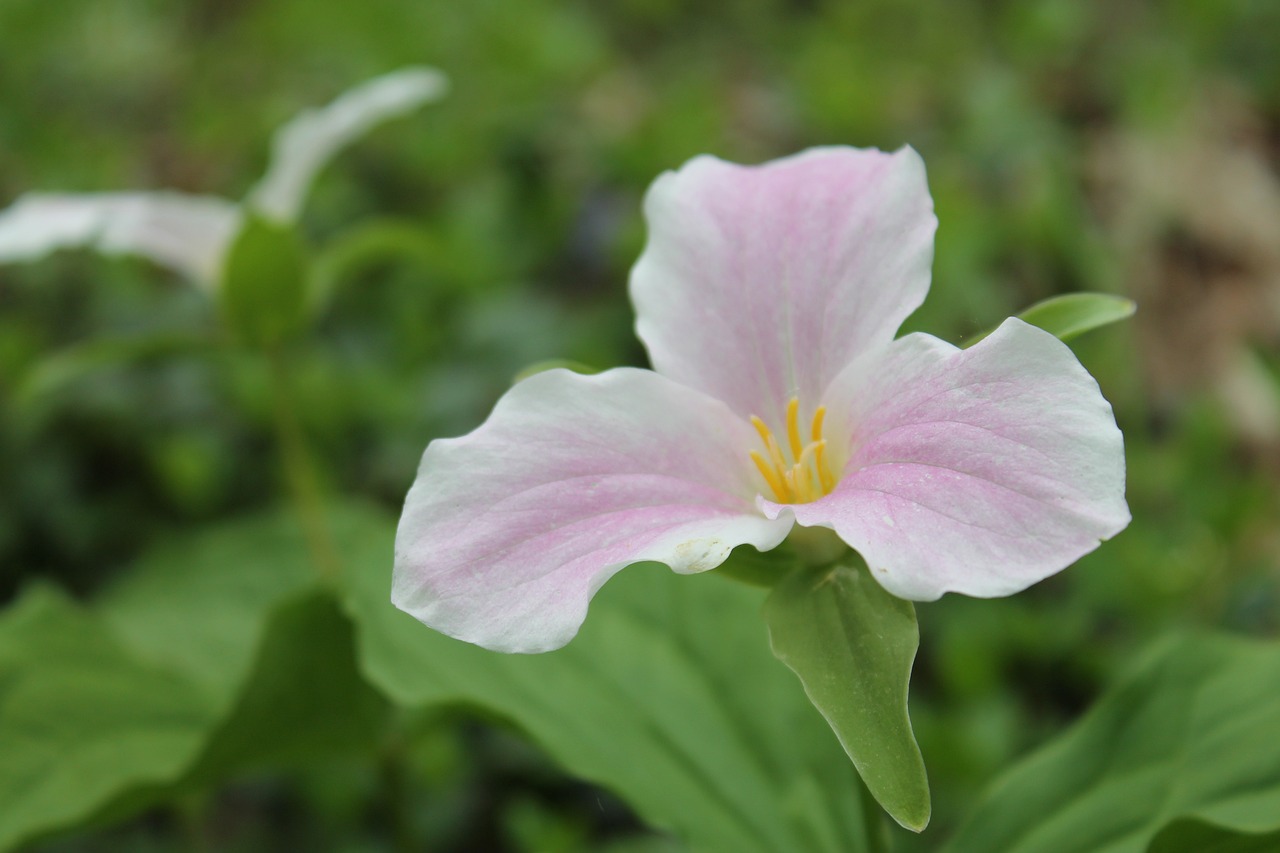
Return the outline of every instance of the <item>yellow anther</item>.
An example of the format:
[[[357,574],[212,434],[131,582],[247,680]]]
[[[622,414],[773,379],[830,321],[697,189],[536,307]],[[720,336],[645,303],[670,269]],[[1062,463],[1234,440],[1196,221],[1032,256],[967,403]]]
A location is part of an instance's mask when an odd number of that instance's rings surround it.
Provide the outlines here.
[[[798,415],[799,401],[797,397],[792,397],[787,406],[786,418],[788,438],[793,459],[799,459],[803,448],[798,425]]]
[[[767,445],[772,436],[772,434],[767,425],[758,416],[752,415],[750,421],[757,431],[763,442]]]
[[[830,492],[834,487],[833,477],[828,468],[825,459],[826,442],[825,439],[817,443],[814,455],[815,465],[819,478],[822,491],[824,495]]]
[[[789,502],[788,490],[783,479],[779,475],[777,467],[770,465],[758,451],[752,450],[750,456],[774,493],[779,502]]]
[[[767,443],[767,448],[774,463],[780,470],[785,470],[788,466],[786,462],[781,449],[775,437],[770,433]]]
[[[779,470],[783,470],[787,467],[780,448],[770,429],[759,417],[752,415],[751,422],[758,432],[773,463]]]
[[[822,430],[825,414],[825,406],[819,406],[814,414],[811,431],[811,441],[815,442],[819,442],[823,440]]]
[[[818,407],[813,416],[809,441],[803,441],[799,427],[799,399],[793,397],[787,405],[786,414],[787,446],[783,447],[762,419],[753,415],[750,420],[760,437],[766,452],[750,451],[751,459],[765,480],[776,501],[783,503],[807,503],[825,496],[835,487],[835,477],[829,466],[826,450],[827,443],[822,434],[826,407]]]
[[[811,464],[815,457],[815,449],[816,445],[811,443],[805,447],[793,469],[796,482],[796,492],[799,502],[809,502],[821,496],[820,492],[815,495],[813,471]]]

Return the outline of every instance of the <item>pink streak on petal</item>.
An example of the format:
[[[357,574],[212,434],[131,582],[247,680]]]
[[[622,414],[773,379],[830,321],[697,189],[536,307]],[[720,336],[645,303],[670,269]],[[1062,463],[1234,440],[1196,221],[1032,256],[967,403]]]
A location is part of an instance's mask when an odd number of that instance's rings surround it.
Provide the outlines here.
[[[892,153],[830,146],[757,166],[740,166],[703,155],[655,180],[644,202],[650,240],[632,272],[631,291],[638,315],[637,329],[658,372],[726,401],[740,415],[758,414],[778,430],[787,400],[797,394],[807,407],[848,363],[865,351],[889,342],[902,321],[924,300],[929,284],[935,222],[921,158],[908,147]]]
[[[487,422],[468,436],[435,441],[428,447],[399,525],[392,599],[397,606],[446,634],[500,651],[537,653],[567,644],[584,620],[589,600],[608,578],[630,563],[654,560],[687,574],[717,567],[736,545],[750,544],[762,550],[776,546],[791,528],[791,517],[769,521],[755,509],[754,498],[763,485],[747,459],[754,431],[718,401],[648,371],[621,369],[587,377],[560,370],[538,374],[516,385],[498,404]]]
[[[1012,318],[987,339],[964,352],[927,335],[909,335],[852,367],[834,383],[827,400],[843,417],[832,426],[852,436],[846,469],[835,491],[819,502],[793,507],[798,524],[829,526],[865,557],[876,578],[893,594],[913,600],[934,600],[950,590],[984,598],[1012,594],[1066,567],[1124,528],[1131,519],[1124,498],[1123,442],[1110,408],[1096,384],[1067,347],[1051,335]],[[761,506],[771,518],[781,509],[775,503]]]

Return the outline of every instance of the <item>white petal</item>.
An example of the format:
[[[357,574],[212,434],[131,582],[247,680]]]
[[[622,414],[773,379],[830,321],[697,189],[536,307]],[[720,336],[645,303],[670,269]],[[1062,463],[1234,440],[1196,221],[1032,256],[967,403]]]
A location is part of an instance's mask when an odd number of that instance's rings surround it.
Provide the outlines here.
[[[281,221],[296,221],[315,176],[339,151],[382,122],[408,113],[443,96],[447,92],[448,82],[444,74],[432,68],[417,67],[403,69],[374,79],[347,91],[326,107],[304,111],[277,131],[273,141],[272,157],[267,171],[246,200],[265,216]]]
[[[703,156],[655,180],[644,201],[650,239],[631,276],[631,290],[637,312],[637,330],[658,372],[724,400],[742,416],[757,415],[777,431],[788,399],[796,394],[810,408],[842,368],[860,354],[891,340],[900,324],[922,301],[929,287],[935,221],[921,158],[908,147],[893,153],[831,146],[755,166],[742,166]]]
[[[813,503],[791,507],[800,525],[829,527],[865,557],[876,579],[896,596],[930,601],[949,591],[980,597],[1010,595],[1068,566],[1125,527],[1131,519],[1124,498],[1125,464],[1122,438],[1108,403],[1068,347],[1046,332],[1011,318],[989,337],[964,351],[924,334],[907,335],[850,367],[833,385],[827,401],[831,409],[829,438],[843,434],[849,442],[842,476],[833,493]],[[783,510],[770,503],[767,515]]]
[[[720,402],[648,371],[618,368],[592,377],[553,369],[520,382],[500,400],[488,421],[468,436],[431,442],[407,500],[397,536],[393,602],[426,624],[451,636],[504,652],[537,652],[557,648],[570,641],[584,620],[590,598],[612,575],[630,563],[653,560],[686,574],[717,567],[736,545],[750,544],[763,551],[778,544],[792,526],[790,515],[770,522],[755,509],[754,500],[762,485],[749,460],[754,431]]]
[[[174,270],[208,287],[215,281],[225,251],[239,223],[239,207],[218,197],[184,195],[173,192],[123,192],[91,194],[27,194],[0,215],[0,262],[29,261],[63,248],[93,248],[102,252],[139,255]]]

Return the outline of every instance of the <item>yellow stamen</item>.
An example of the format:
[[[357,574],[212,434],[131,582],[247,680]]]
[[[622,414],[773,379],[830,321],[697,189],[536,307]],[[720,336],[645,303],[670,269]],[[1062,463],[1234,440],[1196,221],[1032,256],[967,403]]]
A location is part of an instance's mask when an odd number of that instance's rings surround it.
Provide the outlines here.
[[[750,419],[764,446],[765,453],[755,450],[749,452],[753,463],[760,472],[776,500],[781,503],[805,503],[817,500],[831,492],[835,485],[836,478],[827,457],[827,442],[822,436],[825,417],[825,407],[820,406],[815,410],[809,432],[810,440],[803,443],[799,426],[799,399],[793,397],[788,403],[786,411],[787,445],[783,447],[763,420],[753,415]]]
[[[833,489],[834,485],[832,475],[828,469],[825,459],[826,440],[824,439],[817,443],[814,455],[816,469],[819,477],[822,493],[827,494]]]
[[[752,414],[750,420],[760,436],[763,442],[767,445],[772,435],[772,433],[762,419]]]
[[[814,495],[812,471],[810,464],[814,460],[815,444],[810,444],[805,447],[793,469],[797,495],[799,502],[810,502],[820,495]]]
[[[784,476],[784,480],[786,484],[789,502],[794,501],[798,496],[798,487],[796,473],[796,469],[793,467],[785,472]]]
[[[825,416],[825,406],[819,406],[815,412],[811,430],[811,441],[816,442],[823,441],[822,428]]]
[[[803,446],[801,441],[798,423],[798,415],[799,401],[797,397],[792,397],[787,406],[786,418],[788,438],[793,459],[798,459],[801,455]]]
[[[752,415],[751,421],[761,438],[774,464],[779,471],[784,470],[787,466],[779,446],[770,429],[758,416]]]
[[[785,483],[779,476],[777,468],[770,466],[758,451],[752,450],[750,456],[774,493],[779,502],[788,502],[787,489]]]
[[[806,471],[797,467],[791,473],[796,485],[795,492],[795,503],[808,503],[815,499],[813,492],[812,485]]]
[[[780,471],[789,468],[786,462],[781,449],[777,441],[770,432],[767,442],[767,448],[774,463]]]

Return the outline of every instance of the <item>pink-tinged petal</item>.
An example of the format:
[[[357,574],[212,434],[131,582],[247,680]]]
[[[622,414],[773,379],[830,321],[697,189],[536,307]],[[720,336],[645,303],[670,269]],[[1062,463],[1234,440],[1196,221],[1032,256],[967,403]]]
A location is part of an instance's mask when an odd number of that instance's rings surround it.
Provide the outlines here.
[[[273,139],[272,157],[267,172],[251,192],[247,200],[259,213],[278,221],[291,222],[297,219],[311,185],[316,176],[336,154],[379,124],[412,111],[443,96],[448,90],[448,78],[434,68],[413,67],[386,74],[350,89],[324,108],[304,111],[280,129]]]
[[[584,620],[590,598],[612,575],[628,564],[652,559],[681,573],[714,569],[736,545],[750,544],[762,550],[777,546],[793,524],[789,515],[767,521],[755,507],[755,497],[763,486],[748,459],[754,431],[718,401],[648,371],[618,368],[592,377],[554,369],[519,382],[498,403],[488,421],[466,437],[433,441],[427,448],[398,530],[392,599],[397,606],[445,634],[503,652],[538,652],[560,647],[572,638]]]
[[[920,157],[909,147],[892,153],[830,146],[756,166],[741,166],[703,155],[655,180],[644,200],[650,238],[631,275],[631,291],[638,315],[637,328],[657,372],[723,400],[742,416],[758,415],[776,427],[788,399],[796,394],[809,406],[847,364],[864,352],[891,341],[901,322],[923,301],[929,286],[935,219]]]
[[[176,271],[202,285],[211,286],[216,279],[224,253],[241,219],[237,205],[216,197],[182,195],[175,192],[124,192],[120,193],[72,194],[33,193],[24,196],[0,214],[0,262],[35,260],[55,250],[66,248],[94,248],[106,254],[136,254]]]
[[[1012,318],[985,340],[964,352],[927,335],[908,335],[853,366],[834,383],[828,398],[834,415],[828,437],[841,431],[852,437],[842,478],[830,496],[792,509],[799,524],[829,526],[865,557],[875,577],[893,594],[913,600],[934,600],[949,590],[985,598],[1011,594],[1061,570],[1124,528],[1131,518],[1124,498],[1124,447],[1111,410],[1094,381],[1067,347],[1050,334]],[[766,503],[766,515],[776,515],[783,508]]]

